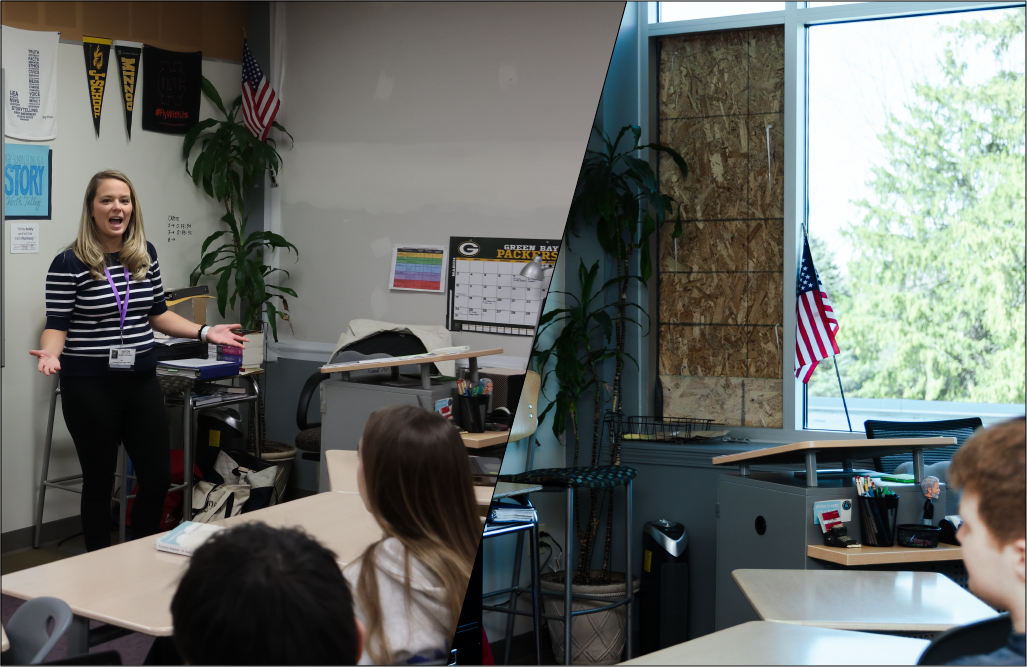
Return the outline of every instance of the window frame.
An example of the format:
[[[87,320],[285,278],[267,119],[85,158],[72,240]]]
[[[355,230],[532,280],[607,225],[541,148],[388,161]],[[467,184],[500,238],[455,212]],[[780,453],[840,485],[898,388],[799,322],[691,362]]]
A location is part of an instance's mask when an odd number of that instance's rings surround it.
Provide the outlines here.
[[[659,138],[656,101],[659,62],[655,57],[655,39],[668,36],[783,25],[785,30],[785,70],[784,243],[785,252],[783,302],[784,350],[795,350],[795,289],[802,235],[800,229],[807,219],[808,148],[807,144],[808,58],[808,27],[818,25],[1022,7],[1026,2],[968,2],[964,1],[894,2],[868,2],[822,7],[806,7],[806,2],[786,2],[785,10],[713,18],[657,23],[656,2],[636,2],[639,55],[646,56],[648,76],[638,76],[640,112],[643,134],[655,142]],[[805,384],[794,378],[792,355],[783,355],[783,428],[731,427],[731,436],[760,442],[785,443],[822,439],[835,440],[865,438],[861,424],[853,424],[853,432],[803,429]],[[655,156],[649,155],[650,163],[655,167]]]

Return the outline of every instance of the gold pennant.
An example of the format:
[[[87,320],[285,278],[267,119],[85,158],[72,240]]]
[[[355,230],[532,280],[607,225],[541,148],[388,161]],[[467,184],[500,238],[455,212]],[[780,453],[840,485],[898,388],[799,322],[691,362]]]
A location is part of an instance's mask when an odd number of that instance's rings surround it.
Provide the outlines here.
[[[84,36],[83,41],[89,91],[94,127],[97,137],[99,136],[100,120],[107,73],[108,61],[112,41],[108,39]]]

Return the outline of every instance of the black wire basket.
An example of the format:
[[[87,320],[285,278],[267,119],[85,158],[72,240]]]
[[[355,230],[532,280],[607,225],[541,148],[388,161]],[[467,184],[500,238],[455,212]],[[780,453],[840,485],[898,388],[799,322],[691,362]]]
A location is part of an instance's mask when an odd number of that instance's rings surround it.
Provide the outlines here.
[[[621,440],[630,440],[680,443],[689,442],[701,442],[725,434],[722,432],[715,432],[713,427],[718,426],[712,419],[684,418],[672,418],[648,416],[628,416],[621,419]],[[614,416],[609,411],[604,418],[604,429],[612,429]]]

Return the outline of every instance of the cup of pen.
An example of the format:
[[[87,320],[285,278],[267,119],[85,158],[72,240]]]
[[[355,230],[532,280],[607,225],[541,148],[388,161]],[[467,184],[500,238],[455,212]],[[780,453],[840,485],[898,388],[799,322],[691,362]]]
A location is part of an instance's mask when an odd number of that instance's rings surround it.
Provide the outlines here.
[[[458,394],[455,398],[458,409],[458,422],[463,429],[470,433],[483,433],[489,396],[468,396]]]
[[[899,496],[884,488],[867,486],[857,483],[857,505],[859,509],[861,524],[862,541],[865,546],[890,547],[895,544],[897,524],[897,515]]]

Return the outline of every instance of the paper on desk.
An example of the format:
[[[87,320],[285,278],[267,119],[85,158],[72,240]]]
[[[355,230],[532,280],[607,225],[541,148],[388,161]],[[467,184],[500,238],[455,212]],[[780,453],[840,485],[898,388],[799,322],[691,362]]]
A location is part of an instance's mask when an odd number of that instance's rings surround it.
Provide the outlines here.
[[[365,365],[377,364],[382,362],[405,361],[413,361],[432,358],[439,355],[433,352],[385,358],[376,358],[347,362],[340,362],[323,366],[322,369],[353,368],[358,368]]]

